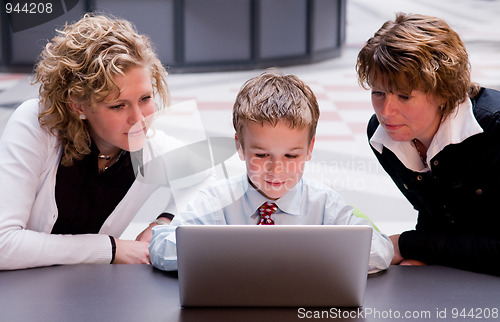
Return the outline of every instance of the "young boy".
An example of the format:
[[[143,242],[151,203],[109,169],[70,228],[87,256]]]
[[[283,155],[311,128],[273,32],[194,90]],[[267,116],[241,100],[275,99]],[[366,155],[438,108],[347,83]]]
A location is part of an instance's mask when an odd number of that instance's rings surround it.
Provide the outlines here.
[[[174,218],[170,225],[156,226],[153,230],[153,236],[149,247],[151,263],[156,267],[163,270],[177,270],[175,234],[176,226],[187,224],[226,225],[237,224],[242,225],[269,224],[304,225],[317,224],[370,225],[369,221],[353,215],[353,209],[331,188],[302,178],[305,162],[310,160],[315,140],[315,133],[319,115],[318,103],[311,89],[294,75],[280,75],[274,72],[269,71],[246,82],[238,94],[233,109],[233,124],[236,132],[235,139],[239,156],[246,164],[247,172],[243,175],[219,181],[202,192],[190,206],[188,211],[180,214]],[[387,268],[393,256],[393,246],[386,236],[374,230],[372,240],[369,272],[376,272]]]

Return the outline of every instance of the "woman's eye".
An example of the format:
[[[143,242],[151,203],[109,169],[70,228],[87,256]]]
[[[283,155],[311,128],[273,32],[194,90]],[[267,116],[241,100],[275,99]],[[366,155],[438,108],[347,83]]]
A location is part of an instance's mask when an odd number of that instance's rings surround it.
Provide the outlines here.
[[[375,96],[383,96],[384,94],[383,92],[377,91],[372,91],[372,95]]]
[[[404,100],[408,100],[410,97],[411,96],[405,95],[399,95],[400,99]]]
[[[290,159],[294,159],[298,157],[298,155],[296,155],[286,154],[285,157]]]
[[[147,96],[143,98],[142,99],[143,102],[148,102],[151,98],[152,100],[152,96]]]
[[[124,104],[120,104],[118,105],[110,106],[110,109],[114,110],[123,108],[125,106]]]
[[[254,155],[258,158],[263,158],[267,156],[266,154],[256,154]]]

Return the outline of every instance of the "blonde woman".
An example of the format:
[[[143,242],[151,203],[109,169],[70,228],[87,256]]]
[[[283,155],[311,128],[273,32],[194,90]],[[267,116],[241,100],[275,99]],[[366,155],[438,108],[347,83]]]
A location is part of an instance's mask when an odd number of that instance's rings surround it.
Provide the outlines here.
[[[135,241],[118,239],[135,214],[157,186],[146,184],[135,178],[139,170],[134,169],[131,154],[141,152],[150,123],[145,119],[156,111],[155,100],[165,107],[168,101],[168,92],[165,80],[166,74],[147,37],[139,34],[129,22],[104,16],[86,15],[79,21],[64,28],[46,45],[36,66],[35,81],[40,84],[39,99],[28,101],[19,106],[7,124],[0,143],[0,269],[15,269],[58,264],[101,263],[149,263],[148,243],[153,223]],[[155,142],[149,142],[147,146],[155,146]]]

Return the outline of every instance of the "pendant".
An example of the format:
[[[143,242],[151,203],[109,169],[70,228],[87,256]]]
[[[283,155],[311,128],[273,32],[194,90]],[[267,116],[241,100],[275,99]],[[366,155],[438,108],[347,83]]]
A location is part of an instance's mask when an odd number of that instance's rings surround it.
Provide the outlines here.
[[[111,156],[108,156],[106,155],[101,154],[99,155],[98,156],[99,159],[110,160],[111,158]]]

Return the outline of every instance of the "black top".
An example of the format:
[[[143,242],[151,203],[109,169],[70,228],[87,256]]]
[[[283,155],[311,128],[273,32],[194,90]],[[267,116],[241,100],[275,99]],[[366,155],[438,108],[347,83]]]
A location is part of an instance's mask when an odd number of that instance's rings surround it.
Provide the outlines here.
[[[84,234],[89,233],[94,234],[98,233],[102,225],[128,191],[135,179],[131,158],[129,152],[122,152],[118,160],[104,172],[99,175],[98,164],[98,148],[92,144],[90,153],[81,160],[75,160],[72,166],[67,167],[60,164],[57,173],[55,191],[55,197],[58,210],[58,218],[52,230],[52,234]]]
[[[406,168],[390,150],[384,148],[381,154],[372,148],[374,153],[385,170],[391,177],[401,191],[419,213],[416,230],[404,232],[399,239],[400,252],[404,258],[418,259],[428,263],[434,263],[496,274],[500,274],[500,221],[498,201],[500,196],[500,92],[489,89],[482,89],[480,93],[472,99],[474,116],[484,132],[470,137],[458,144],[450,144],[432,158],[430,164],[431,172],[419,173]],[[371,138],[379,124],[375,116],[369,121],[367,137]]]

